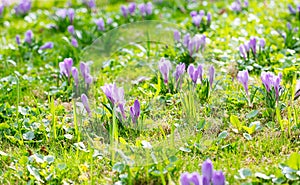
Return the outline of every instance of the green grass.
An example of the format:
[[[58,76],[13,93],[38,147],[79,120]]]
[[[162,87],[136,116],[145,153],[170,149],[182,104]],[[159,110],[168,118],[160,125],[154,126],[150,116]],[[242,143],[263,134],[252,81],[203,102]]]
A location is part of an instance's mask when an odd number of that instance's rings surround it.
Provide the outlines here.
[[[129,22],[142,21],[141,17],[137,16],[132,20],[125,20],[120,13],[120,5],[124,2],[114,1],[92,13],[83,13],[84,7],[74,1],[73,6],[77,8],[75,23],[75,29],[87,35],[79,40],[79,48],[72,47],[69,40],[72,36],[66,31],[46,29],[46,24],[66,24],[55,22],[51,17],[54,12],[52,5],[63,7],[66,3],[58,0],[40,4],[37,0],[30,14],[24,19],[11,14],[7,9],[0,21],[0,108],[0,183],[5,184],[115,184],[178,184],[181,172],[201,171],[201,163],[209,157],[213,162],[214,168],[223,171],[229,184],[273,184],[272,180],[283,178],[282,184],[299,184],[300,161],[289,156],[299,154],[300,115],[299,100],[293,101],[295,79],[299,79],[300,62],[298,49],[287,49],[284,44],[284,39],[277,34],[275,30],[286,30],[286,24],[289,20],[293,26],[298,26],[299,20],[289,14],[287,8],[288,2],[251,1],[249,9],[239,13],[231,12],[228,7],[232,1],[217,1],[206,6],[196,4],[195,10],[205,9],[213,14],[212,26],[204,32],[209,41],[202,57],[195,60],[204,64],[204,76],[208,78],[208,66],[215,65],[216,73],[213,89],[207,99],[200,96],[200,88],[193,88],[188,76],[184,76],[182,90],[175,91],[171,84],[168,88],[160,77],[157,61],[163,56],[168,56],[173,61],[173,71],[179,61],[187,62],[182,53],[172,46],[173,40],[162,44],[149,42],[127,45],[122,50],[113,52],[108,62],[98,53],[87,53],[84,49],[103,33],[92,30],[95,26],[93,20],[100,17],[113,17],[117,25],[107,26],[106,34],[118,34],[116,27]],[[69,57],[73,58],[75,67],[88,58],[93,58],[95,67],[92,71],[94,82],[87,91],[81,81],[79,92],[88,94],[92,111],[92,118],[86,115],[80,105],[81,100],[74,90],[73,80],[69,83],[60,77],[58,63]],[[109,111],[108,102],[100,87],[115,81],[119,87],[125,87],[126,113],[137,97],[141,103],[142,115],[139,119],[139,129],[129,126],[119,127],[118,116]],[[148,18],[177,24],[181,29],[195,33],[189,14],[190,10],[186,3],[182,3],[185,12],[175,3],[166,2],[154,5],[156,14]],[[276,107],[267,108],[263,86],[260,80],[260,70],[254,64],[259,64],[266,70],[283,73],[283,92]],[[265,60],[248,63],[241,60],[237,47],[251,36],[263,37],[270,48],[270,62]],[[249,91],[254,97],[251,106],[247,102],[242,85],[235,79],[237,71],[248,68],[250,74]],[[24,32],[29,29],[33,29],[35,44],[32,48],[24,45],[18,47],[15,43],[15,37],[18,33],[24,40]],[[47,41],[54,41],[54,49],[40,53],[34,49]],[[121,151],[128,154],[137,164],[133,165],[110,147],[116,147]],[[131,38],[131,32],[120,33],[105,46],[115,46],[116,37]],[[293,176],[281,169],[279,164],[289,165],[288,170],[296,169]],[[254,121],[260,125],[251,133],[247,130]],[[155,154],[151,154],[146,141],[153,145]],[[89,129],[96,129],[96,132],[84,133]],[[244,176],[243,172],[248,169],[252,172]],[[140,76],[146,77],[143,81],[137,82]],[[229,118],[238,117],[238,122]],[[31,15],[34,21],[28,21]],[[108,32],[114,28],[116,32]],[[104,50],[109,52],[111,47]],[[295,34],[296,40],[300,38]],[[268,177],[257,174],[261,173]]]

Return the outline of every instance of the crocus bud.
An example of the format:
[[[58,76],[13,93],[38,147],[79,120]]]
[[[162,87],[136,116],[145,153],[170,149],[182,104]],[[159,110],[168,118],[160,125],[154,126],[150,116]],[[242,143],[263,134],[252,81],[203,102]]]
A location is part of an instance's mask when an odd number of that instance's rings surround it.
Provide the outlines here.
[[[212,184],[215,185],[225,185],[225,177],[222,171],[215,171],[212,176]]]
[[[74,9],[70,8],[70,10],[69,8],[67,12],[69,19],[69,20],[72,25],[74,20],[75,14],[75,13]]]
[[[2,14],[4,9],[4,5],[0,5],[0,17]]]
[[[184,74],[185,70],[185,64],[183,63],[181,63],[176,66],[176,71],[174,73],[176,83],[183,74]]]
[[[71,43],[76,49],[78,47],[78,43],[76,39],[77,38],[72,37],[71,42]]]
[[[131,15],[133,15],[135,11],[136,7],[136,3],[134,2],[130,3],[128,6],[128,10]]]
[[[168,83],[169,75],[169,73],[172,67],[170,61],[163,58],[161,58],[161,60],[159,62],[159,69],[163,77],[164,81],[164,82],[167,86]]]
[[[204,10],[200,10],[199,13],[199,14],[201,17],[205,15],[205,11]]]
[[[213,173],[213,165],[210,159],[207,159],[207,160],[203,162],[202,167],[202,173],[203,177],[205,177],[210,181],[212,177]]]
[[[89,116],[91,116],[91,111],[89,105],[88,99],[86,95],[84,94],[82,94],[81,97],[82,104],[83,104],[85,109]]]
[[[248,92],[248,83],[249,75],[247,70],[243,70],[245,71],[239,71],[237,77],[237,79],[243,86],[247,95],[249,95]]]
[[[140,11],[140,14],[143,16],[145,16],[146,12],[146,6],[143,2],[142,4],[139,4],[138,7]]]
[[[113,19],[109,17],[110,18],[107,18],[106,22],[109,26],[113,21]]]
[[[33,37],[33,32],[30,30],[28,30],[25,34],[25,42],[26,42],[30,44],[31,44]]]
[[[140,104],[137,98],[134,102],[134,104],[131,108],[130,106],[130,113],[132,120],[133,123],[136,123],[138,119],[138,118],[140,115]]]
[[[261,75],[261,80],[265,87],[268,93],[271,89],[273,84],[273,77],[274,77],[273,73],[269,72],[262,72]]]
[[[288,6],[288,8],[290,13],[294,15],[296,14],[296,11],[290,3]]]
[[[75,34],[75,30],[73,25],[69,25],[67,29],[70,34],[73,35]]]
[[[207,15],[207,25],[210,25],[211,23],[212,16],[210,12],[208,12]]]
[[[243,44],[242,43],[239,47],[239,50],[243,58],[246,60],[246,56],[245,49]]]
[[[149,2],[147,3],[145,9],[146,7],[146,13],[147,15],[151,15],[152,13],[153,6],[151,2]]]
[[[174,33],[174,40],[179,42],[180,40],[180,32],[177,30],[175,30]]]
[[[122,5],[121,7],[121,11],[124,17],[127,17],[128,11],[128,10],[126,6]]]
[[[16,35],[16,41],[17,45],[20,45],[21,43],[20,39],[20,35]]]
[[[264,39],[262,37],[259,42],[260,47],[263,49],[264,49],[266,43]]]
[[[209,71],[209,78],[210,88],[212,88],[212,85],[214,80],[215,74],[215,70],[214,66],[210,66]]]
[[[196,172],[194,172],[190,174],[186,172],[182,174],[181,175],[180,180],[180,184],[183,185],[192,185],[190,184],[199,185],[203,183],[201,183],[201,179],[202,177]]]
[[[78,75],[78,71],[76,67],[72,67],[72,75],[75,83],[76,89],[78,87],[79,81]]]
[[[96,25],[98,26],[98,30],[104,31],[105,29],[105,24],[103,18],[99,18],[99,19],[95,21]]]
[[[39,48],[41,50],[52,49],[54,45],[53,42],[48,42],[46,43]]]
[[[193,17],[197,15],[197,11],[191,11],[190,14],[191,17]]]

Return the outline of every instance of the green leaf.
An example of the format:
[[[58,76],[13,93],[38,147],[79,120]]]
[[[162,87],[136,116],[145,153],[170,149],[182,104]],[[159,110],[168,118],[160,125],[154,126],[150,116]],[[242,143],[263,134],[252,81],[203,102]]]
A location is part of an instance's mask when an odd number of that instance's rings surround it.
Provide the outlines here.
[[[246,115],[246,118],[249,119],[254,117],[260,112],[258,110],[254,110],[252,111]]]
[[[272,178],[262,173],[257,172],[256,174],[255,172],[255,177],[260,178],[266,180],[268,180]]]
[[[299,178],[296,174],[292,174],[288,173],[284,175],[286,176],[286,178],[292,181],[300,180],[299,179]]]
[[[246,168],[243,168],[239,170],[239,174],[241,179],[245,179],[250,176],[252,175],[251,170]]]
[[[252,125],[251,127],[244,126],[242,127],[247,133],[251,135],[252,134],[254,133],[256,129],[256,125]]]
[[[241,130],[241,126],[242,126],[240,121],[239,120],[237,116],[233,115],[230,116],[230,121],[234,128],[235,126],[236,130],[237,128],[239,132]]]
[[[11,127],[6,123],[1,123],[0,126],[0,130],[7,129]]]
[[[38,170],[34,167],[30,165],[27,165],[27,168],[30,174],[31,175],[38,181],[44,183],[44,182],[41,178]]]
[[[184,152],[188,152],[187,153],[191,152],[191,149],[190,149],[186,147],[181,147],[178,149]]]
[[[35,137],[35,136],[33,131],[29,131],[23,134],[23,139],[28,140],[29,140],[29,141],[34,139]]]
[[[243,133],[244,138],[246,138],[248,140],[252,140],[252,139],[251,135],[247,133]]]
[[[115,164],[112,169],[114,170],[112,171],[118,171],[116,172],[122,173],[125,169],[125,165],[122,163],[119,162]]]
[[[285,178],[281,177],[277,178],[272,179],[272,182],[275,184],[281,184],[285,182]]]
[[[218,135],[219,140],[220,139],[224,139],[228,136],[228,132],[226,131],[224,131],[222,132]]]
[[[292,153],[286,163],[289,167],[296,170],[300,170],[300,154],[296,152]]]
[[[49,156],[45,156],[44,159],[44,160],[48,162],[48,164],[49,164],[53,163],[55,158],[53,157],[55,156],[47,155]]]
[[[57,165],[57,168],[61,170],[62,170],[66,169],[67,165],[65,163],[61,163]]]

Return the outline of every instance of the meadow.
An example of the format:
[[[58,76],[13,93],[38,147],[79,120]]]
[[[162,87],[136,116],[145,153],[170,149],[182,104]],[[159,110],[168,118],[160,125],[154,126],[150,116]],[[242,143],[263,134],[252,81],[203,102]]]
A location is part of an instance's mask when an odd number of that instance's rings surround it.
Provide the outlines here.
[[[17,1],[1,0],[0,8],[0,184],[115,184],[211,185],[240,184],[247,185],[270,184],[300,184],[300,29],[300,2],[289,0],[223,0],[169,0],[137,1],[111,0],[21,0]]]

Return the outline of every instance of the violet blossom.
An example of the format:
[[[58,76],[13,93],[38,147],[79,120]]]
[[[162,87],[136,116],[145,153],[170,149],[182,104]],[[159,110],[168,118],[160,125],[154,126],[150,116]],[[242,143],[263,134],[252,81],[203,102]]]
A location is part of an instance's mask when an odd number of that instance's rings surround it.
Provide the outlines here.
[[[140,115],[140,103],[137,98],[134,102],[133,106],[131,107],[130,108],[130,113],[132,120],[132,121],[134,124],[138,122],[137,121]]]
[[[90,85],[92,83],[93,79],[90,73],[90,69],[88,65],[89,64],[83,63],[85,62],[80,62],[80,70],[84,80],[87,85]]]
[[[75,29],[73,25],[69,25],[67,29],[70,34],[73,35],[75,34]]]
[[[243,70],[245,71],[239,71],[237,77],[237,79],[243,86],[247,95],[248,96],[249,96],[248,89],[248,85],[249,75],[247,70]]]
[[[79,82],[79,76],[78,78],[79,74],[78,76],[78,71],[76,67],[72,67],[72,74],[75,84],[76,88],[78,88]]]
[[[215,76],[215,69],[213,65],[212,64],[209,68],[209,78],[210,88],[212,88],[212,86]]]
[[[174,33],[174,40],[176,41],[180,41],[181,37],[180,32],[177,30],[175,30]]]
[[[101,87],[101,88],[106,96],[109,100],[112,105],[119,108],[118,111],[120,111],[123,118],[126,119],[125,110],[125,103],[124,94],[124,90],[123,88],[119,88],[115,85],[117,84],[105,84],[105,85]]]
[[[31,44],[33,37],[33,32],[30,30],[28,30],[25,34],[25,40],[23,40],[29,44]]]
[[[30,11],[32,2],[30,1],[32,0],[21,0],[20,3],[15,6],[14,9],[17,15],[24,15]]]
[[[21,44],[20,35],[16,35],[16,41],[17,45],[20,45]]]
[[[69,78],[67,79],[70,79],[73,63],[73,59],[71,58],[65,58],[64,61],[59,63],[60,70],[60,74],[65,76]]]
[[[121,11],[124,17],[127,17],[128,14],[128,10],[126,6],[122,5],[121,7]]]
[[[98,30],[104,31],[105,29],[105,24],[103,18],[100,18],[95,21],[95,22],[98,27]]]
[[[159,60],[159,69],[163,77],[164,82],[167,86],[168,83],[170,70],[171,70],[172,66],[170,61],[164,58],[161,58],[160,62]]]
[[[81,100],[84,107],[89,116],[91,116],[91,111],[89,105],[88,97],[84,94],[81,95]]]
[[[136,3],[135,2],[131,2],[128,6],[128,10],[131,15],[133,15],[136,9]]]
[[[71,39],[71,43],[76,49],[78,46],[78,42],[76,38],[72,37]]]
[[[185,72],[185,64],[183,63],[181,63],[176,66],[176,70],[173,75],[175,76],[175,81],[177,82],[180,78]]]
[[[54,46],[53,42],[48,42],[46,43],[39,48],[41,50],[52,49]]]

